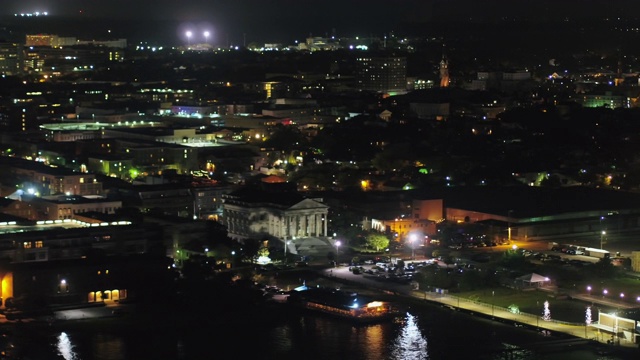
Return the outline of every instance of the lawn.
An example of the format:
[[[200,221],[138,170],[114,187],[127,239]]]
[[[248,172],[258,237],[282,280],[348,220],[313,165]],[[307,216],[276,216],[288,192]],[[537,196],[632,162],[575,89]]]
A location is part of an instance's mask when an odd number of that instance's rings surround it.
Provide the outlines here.
[[[545,302],[548,301],[548,308],[551,318],[556,320],[577,323],[585,322],[587,307],[592,305],[579,300],[573,300],[567,297],[557,297],[552,293],[539,290],[530,290],[526,291],[501,287],[500,287],[458,293],[455,295],[465,298],[472,299],[505,308],[516,305],[521,312],[543,316],[545,308]],[[593,305],[591,315],[593,320],[597,320],[599,308]],[[601,310],[608,312],[612,309],[602,308]]]

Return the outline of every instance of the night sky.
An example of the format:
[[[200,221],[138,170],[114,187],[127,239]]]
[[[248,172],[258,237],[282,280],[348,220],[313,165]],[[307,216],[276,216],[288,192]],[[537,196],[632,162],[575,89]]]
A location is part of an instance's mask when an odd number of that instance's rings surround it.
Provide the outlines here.
[[[230,42],[229,38],[258,38],[291,36],[302,38],[308,35],[323,36],[334,33],[339,36],[367,35],[396,32],[405,27],[418,27],[439,22],[490,21],[508,18],[551,19],[569,18],[574,19],[595,16],[627,16],[640,13],[640,1],[634,0],[414,0],[326,0],[320,1],[304,0],[3,0],[0,15],[8,15],[23,12],[47,11],[51,16],[68,17],[136,20],[138,27],[147,28],[148,32],[168,32],[168,27],[179,29],[187,27],[210,28],[220,42]],[[173,36],[178,37],[174,30]]]
[[[157,19],[190,20],[218,17],[240,18],[247,15],[254,18],[267,17],[282,17],[301,16],[331,18],[375,17],[380,22],[385,16],[394,21],[401,19],[418,21],[423,17],[431,18],[435,16],[458,17],[485,17],[528,14],[551,15],[558,13],[575,16],[593,15],[597,14],[628,15],[638,10],[640,6],[637,0],[396,0],[204,0],[3,0],[1,12],[5,14],[36,11],[47,11],[52,14],[65,15],[79,15],[105,17],[151,17]]]

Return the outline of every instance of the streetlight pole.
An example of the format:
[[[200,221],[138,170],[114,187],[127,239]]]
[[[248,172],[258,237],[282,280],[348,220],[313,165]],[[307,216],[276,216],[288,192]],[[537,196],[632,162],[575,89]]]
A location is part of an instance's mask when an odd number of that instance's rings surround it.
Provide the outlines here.
[[[411,234],[410,237],[410,243],[412,252],[411,257],[412,260],[415,260],[415,243],[417,235],[415,234]]]
[[[335,243],[336,249],[336,263],[339,264],[339,248],[341,245],[341,243],[338,239]]]
[[[284,243],[284,261],[286,264],[287,260],[287,249],[289,243],[290,245],[290,241],[289,240],[285,240]]]
[[[605,234],[606,236],[606,231],[604,230],[603,229],[601,233],[600,244],[600,249],[603,249],[603,245]]]
[[[190,43],[191,45],[190,41],[193,34],[192,31],[188,31],[187,30],[186,35],[188,42],[188,48],[190,48]]]
[[[539,320],[540,316],[538,315],[536,315],[536,327],[540,328],[539,327]],[[539,301],[536,301],[536,309],[538,312],[539,306]]]
[[[495,292],[496,291],[492,290],[492,318],[494,315],[494,298]]]
[[[513,211],[514,210],[508,210],[507,222],[508,222],[508,238],[509,244],[511,241],[512,230],[511,227],[511,215]]]

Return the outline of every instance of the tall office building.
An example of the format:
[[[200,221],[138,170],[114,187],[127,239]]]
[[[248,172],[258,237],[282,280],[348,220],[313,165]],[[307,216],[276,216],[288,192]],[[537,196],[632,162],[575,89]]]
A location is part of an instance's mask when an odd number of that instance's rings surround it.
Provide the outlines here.
[[[388,57],[362,57],[357,59],[356,78],[356,85],[358,89],[378,92],[393,95],[407,93],[406,76],[406,57],[386,56]]]
[[[13,43],[0,43],[0,74],[13,76],[22,74],[24,64],[23,47],[21,44]]]

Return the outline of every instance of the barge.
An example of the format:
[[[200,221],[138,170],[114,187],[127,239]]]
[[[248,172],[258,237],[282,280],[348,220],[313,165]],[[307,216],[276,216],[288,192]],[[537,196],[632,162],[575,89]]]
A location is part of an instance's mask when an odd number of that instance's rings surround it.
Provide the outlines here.
[[[399,309],[391,302],[378,300],[352,292],[348,292],[326,287],[310,287],[302,286],[291,291],[288,299],[288,303],[301,308],[312,311],[326,314],[353,321],[357,323],[372,323],[392,320],[401,315]]]

